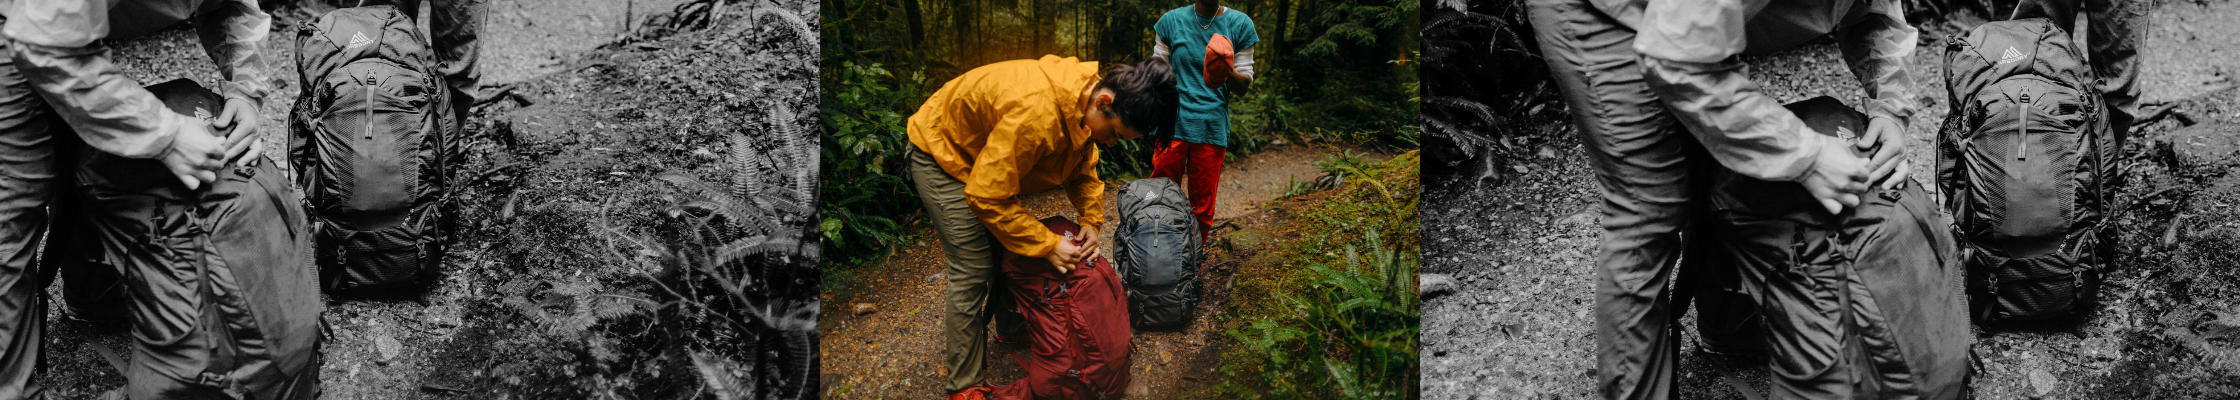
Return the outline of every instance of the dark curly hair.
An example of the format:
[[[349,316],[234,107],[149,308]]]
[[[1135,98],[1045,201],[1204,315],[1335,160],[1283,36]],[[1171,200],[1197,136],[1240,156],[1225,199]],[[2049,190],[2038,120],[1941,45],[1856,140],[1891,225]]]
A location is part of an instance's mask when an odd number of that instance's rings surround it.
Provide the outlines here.
[[[1097,85],[1099,89],[1110,89],[1116,94],[1109,111],[1117,114],[1122,123],[1149,137],[1160,131],[1170,130],[1177,117],[1179,102],[1179,93],[1176,88],[1176,79],[1166,58],[1154,57],[1132,65],[1121,64],[1110,68],[1103,74],[1103,80]]]

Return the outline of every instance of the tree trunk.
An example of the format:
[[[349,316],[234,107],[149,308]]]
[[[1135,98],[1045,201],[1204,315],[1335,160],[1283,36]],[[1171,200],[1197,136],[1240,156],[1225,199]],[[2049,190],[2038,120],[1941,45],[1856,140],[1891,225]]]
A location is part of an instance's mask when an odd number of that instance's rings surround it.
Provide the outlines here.
[[[972,0],[960,0],[955,2],[951,11],[951,26],[955,33],[953,40],[957,50],[953,58],[960,69],[968,69],[976,64],[972,62],[976,48],[977,39],[973,37],[974,31],[972,25],[975,8]]]
[[[907,24],[910,35],[910,43],[914,49],[922,45],[924,41],[923,26],[924,24],[919,0],[902,0],[907,20]]]
[[[1276,22],[1274,40],[1270,41],[1272,45],[1270,58],[1279,58],[1288,47],[1289,31],[1289,17],[1291,13],[1291,0],[1277,0],[1276,11]]]

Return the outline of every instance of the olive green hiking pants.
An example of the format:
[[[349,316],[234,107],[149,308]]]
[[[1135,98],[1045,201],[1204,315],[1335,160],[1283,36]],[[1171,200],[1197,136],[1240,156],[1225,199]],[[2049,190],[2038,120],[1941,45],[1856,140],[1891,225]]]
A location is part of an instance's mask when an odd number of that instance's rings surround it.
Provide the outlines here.
[[[948,371],[946,389],[952,392],[982,383],[988,350],[986,344],[991,289],[1001,271],[998,258],[1002,249],[992,234],[970,208],[964,193],[965,184],[942,169],[931,156],[912,145],[909,149],[909,172],[916,190],[946,254],[947,267],[944,273],[949,284],[946,293],[943,332],[946,345],[944,355]]]

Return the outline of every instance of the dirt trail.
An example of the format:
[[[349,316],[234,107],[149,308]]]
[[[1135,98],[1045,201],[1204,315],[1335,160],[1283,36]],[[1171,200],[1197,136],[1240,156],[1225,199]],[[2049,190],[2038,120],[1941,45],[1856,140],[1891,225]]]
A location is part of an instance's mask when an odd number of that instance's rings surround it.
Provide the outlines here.
[[[942,297],[946,289],[944,253],[928,228],[916,222],[911,244],[853,274],[856,282],[840,289],[827,282],[824,319],[820,322],[825,393],[828,398],[924,398],[941,395],[946,372],[941,353]],[[1216,382],[1214,369],[1225,336],[1220,331],[1220,323],[1229,313],[1226,303],[1236,262],[1273,245],[1265,243],[1226,247],[1210,246],[1203,283],[1206,291],[1189,327],[1179,331],[1136,331],[1133,340],[1134,377],[1127,396],[1138,399],[1164,399],[1204,393]],[[1272,147],[1225,165],[1217,206],[1217,218],[1247,217],[1231,220],[1243,230],[1259,230],[1277,223],[1270,213],[1251,214],[1282,194],[1288,181],[1310,181],[1321,174],[1308,163],[1341,151],[1324,146],[1289,145]],[[995,343],[991,337],[988,380],[1000,383],[1024,377],[1024,372],[1008,354],[1029,355],[1028,348]],[[1031,195],[1023,202],[1032,214],[1079,216],[1060,191]],[[868,304],[877,311],[860,315],[851,311],[858,304]],[[1108,182],[1107,197],[1115,196],[1121,182]],[[1107,218],[1116,218],[1115,204],[1107,204]],[[1111,232],[1103,232],[1109,249]]]
[[[1542,145],[1555,148],[1554,157],[1511,160],[1529,171],[1503,186],[1473,192],[1457,184],[1436,181],[1426,187],[1424,272],[1452,275],[1460,290],[1423,303],[1423,394],[1430,399],[1491,398],[1590,398],[1595,392],[1595,340],[1592,322],[1594,261],[1602,232],[1597,225],[1599,201],[1589,168],[1567,119],[1544,115],[1529,121]],[[1979,332],[1975,352],[1984,367],[1973,379],[1977,398],[2189,398],[2240,385],[2230,345],[2179,347],[2187,323],[2156,322],[2203,305],[2229,314],[2233,298],[2186,298],[2164,273],[2188,269],[2172,257],[2148,252],[2131,266],[2112,273],[2097,317],[2072,330]],[[2142,104],[2172,103],[2203,123],[2240,121],[2234,66],[2240,59],[2240,3],[2167,1],[2152,13],[2140,53]],[[1832,44],[1820,43],[1798,50],[1747,59],[1754,80],[1781,102],[1828,94],[1857,105],[1863,95]],[[1930,177],[1921,160],[1928,160],[1935,128],[1947,108],[1939,65],[1945,38],[1967,23],[1921,27],[1925,40],[1910,67],[1926,98],[1909,134],[1914,177],[1926,183]],[[1744,398],[1742,389],[1763,393],[1767,379],[1763,366],[1721,364],[1696,354],[1692,319],[1683,321],[1679,391],[1691,398]],[[2153,242],[2170,222],[2162,210],[2122,218],[2124,243]],[[2166,120],[2140,128],[2131,136],[2133,163],[2147,164],[2176,123]],[[2152,174],[2161,168],[2144,164],[2134,175]],[[2202,322],[2203,330],[2233,324]],[[2134,183],[2142,193],[2158,183]]]

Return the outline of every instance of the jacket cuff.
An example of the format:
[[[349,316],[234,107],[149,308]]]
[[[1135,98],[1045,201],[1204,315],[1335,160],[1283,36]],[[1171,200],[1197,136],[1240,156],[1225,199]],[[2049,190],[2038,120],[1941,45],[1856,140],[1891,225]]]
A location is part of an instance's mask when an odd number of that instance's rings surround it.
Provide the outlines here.
[[[1822,153],[1827,146],[1824,141],[1831,139],[1800,124],[1801,132],[1800,148],[1803,149],[1787,168],[1782,169],[1780,173],[1767,177],[1768,180],[1783,181],[1803,181],[1816,166]]]
[[[261,84],[253,83],[247,83],[236,81],[228,81],[223,84],[223,95],[229,101],[233,98],[242,98],[250,100],[253,104],[261,108],[264,104],[266,91]]]
[[[1900,122],[1902,127],[1911,127],[1913,110],[1909,101],[1897,99],[1868,99],[1865,109],[1870,121],[1876,117],[1886,117],[1893,118]]]
[[[170,151],[181,128],[185,124],[207,124],[207,122],[197,118],[172,111],[168,109],[157,110],[161,116],[155,130],[144,137],[145,142],[136,149],[123,149],[122,153],[116,154],[123,157],[144,159],[161,157]]]

